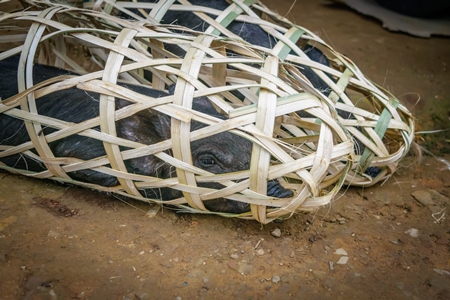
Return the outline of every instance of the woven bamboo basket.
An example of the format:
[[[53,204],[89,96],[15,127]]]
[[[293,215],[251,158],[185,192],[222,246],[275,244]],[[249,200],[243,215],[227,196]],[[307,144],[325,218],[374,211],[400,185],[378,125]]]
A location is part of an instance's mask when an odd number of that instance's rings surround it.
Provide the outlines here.
[[[331,100],[315,90],[304,76],[293,67],[291,61],[279,60],[287,46],[263,49],[234,38],[225,38],[207,33],[186,30],[180,35],[180,28],[127,20],[90,9],[80,9],[59,4],[32,1],[28,10],[0,15],[0,24],[11,29],[2,39],[3,45],[14,45],[0,54],[0,60],[21,53],[18,74],[19,94],[0,101],[0,114],[24,120],[30,140],[16,145],[0,144],[0,169],[37,178],[50,179],[122,195],[143,201],[169,204],[184,211],[203,213],[216,213],[224,216],[258,220],[262,223],[289,216],[298,211],[310,211],[329,203],[339,190],[346,179],[354,161],[353,143],[345,129],[337,120],[337,115]],[[190,145],[195,141],[208,138],[226,131],[253,144],[249,168],[222,174],[215,174],[193,165]],[[79,123],[72,123],[40,114],[36,108],[40,98],[74,86],[82,91],[99,93],[99,116]],[[171,137],[153,145],[127,140],[116,135],[115,122],[149,110],[171,117]],[[106,154],[89,159],[55,156],[48,144],[75,135],[102,141]],[[176,169],[176,176],[167,178],[130,173],[126,163],[134,158],[154,156]],[[81,75],[60,76],[32,85],[32,61],[72,70]],[[218,197],[249,204],[249,211],[237,214],[207,211],[204,204]],[[118,178],[118,185],[109,187],[73,179],[71,173],[82,170],[90,170]],[[16,154],[30,157],[47,167],[44,171],[36,172],[1,163],[1,159]],[[136,93],[119,82],[150,87],[156,90],[164,90],[176,83],[173,94],[158,98]],[[293,196],[288,198],[267,197],[267,182],[276,179],[286,188],[293,191]],[[142,190],[165,188],[181,191],[181,197],[165,201],[158,198],[146,197]],[[222,117],[211,116],[192,109],[195,97],[206,97]],[[347,79],[354,85],[386,101],[387,97],[362,77]],[[88,51],[94,66],[88,68],[72,59],[78,54],[80,47]],[[182,46],[187,52],[181,58],[166,49],[171,45]],[[113,105],[120,98],[133,104],[119,109]],[[191,122],[204,124],[198,129],[191,131]],[[51,134],[42,134],[44,126],[55,129]],[[144,76],[144,70],[152,72],[151,80]],[[301,61],[316,66],[313,62],[298,57]],[[212,188],[203,183],[217,183]],[[332,68],[317,71],[321,74]]]
[[[396,170],[399,162],[407,153],[414,138],[414,119],[408,110],[389,92],[367,79],[353,62],[333,49],[315,34],[306,29],[293,23],[269,9],[257,0],[194,0],[190,2],[185,0],[126,1],[99,0],[84,4],[86,7],[126,17],[143,26],[162,23],[167,23],[166,28],[175,32],[180,29],[171,25],[180,24],[185,25],[191,23],[195,29],[223,37],[254,42],[257,38],[251,37],[259,30],[265,33],[270,47],[261,43],[254,45],[256,49],[278,57],[280,61],[280,73],[287,73],[285,81],[298,91],[307,90],[334,107],[339,111],[338,120],[351,135],[355,143],[355,160],[352,168],[346,178],[346,184],[361,186],[369,186],[389,178]],[[300,75],[298,71],[308,66],[326,84],[320,88],[321,92],[305,89],[303,81],[310,79]],[[312,49],[306,45],[311,45],[322,52],[329,62],[328,66],[313,60],[306,54]]]

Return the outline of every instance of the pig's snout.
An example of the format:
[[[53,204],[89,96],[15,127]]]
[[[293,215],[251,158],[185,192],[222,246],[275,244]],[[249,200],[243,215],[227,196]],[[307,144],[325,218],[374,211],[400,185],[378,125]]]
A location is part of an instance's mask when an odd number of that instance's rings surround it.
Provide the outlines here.
[[[267,187],[267,195],[270,196],[281,198],[286,198],[291,197],[294,195],[292,191],[284,188],[277,180],[272,180],[268,182]]]

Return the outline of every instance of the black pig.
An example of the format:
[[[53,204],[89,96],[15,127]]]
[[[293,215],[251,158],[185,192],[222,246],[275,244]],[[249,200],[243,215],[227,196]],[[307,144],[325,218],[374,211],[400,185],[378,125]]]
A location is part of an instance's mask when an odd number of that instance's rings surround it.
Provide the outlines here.
[[[216,174],[225,173],[249,169],[252,145],[248,140],[228,132],[223,132],[191,143],[192,157],[195,166]],[[55,92],[36,100],[39,114],[69,122],[78,123],[99,116],[99,94],[87,92],[74,88]],[[150,145],[170,138],[170,117],[152,110],[148,109],[116,122],[117,136],[126,139]],[[79,135],[73,135],[48,144],[55,157],[73,157],[86,160],[105,155],[103,143],[99,140]],[[168,164],[154,156],[145,156],[124,161],[128,172],[162,178],[168,178],[176,176],[172,167]],[[22,120],[0,113],[0,145],[7,145],[16,146],[30,140]],[[17,94],[17,78],[18,56],[0,61],[0,96],[3,100]],[[68,173],[72,178],[81,181],[109,187],[117,185],[118,181],[116,177],[92,170],[84,170]],[[24,154],[16,154],[6,157],[0,157],[0,162],[8,166],[39,172],[46,170],[45,166],[41,163]],[[241,213],[249,211],[249,205],[241,202],[225,199],[205,200],[205,205],[209,210],[218,212]],[[34,65],[33,72],[33,79],[35,84],[50,78],[69,73],[65,70],[42,65]],[[161,189],[147,189],[140,191],[143,195],[164,200],[174,199],[183,196],[180,191],[168,188]],[[216,117],[223,118],[205,98],[195,98],[193,109]],[[268,183],[267,191],[269,196],[285,198],[293,195],[292,191],[284,189],[275,179]],[[165,92],[140,86],[126,85],[130,90],[153,97],[159,97],[168,96]],[[116,104],[118,108],[131,104],[127,100],[117,99]],[[213,188],[221,188],[219,183],[206,183],[201,186]],[[41,134],[46,135],[56,130],[51,128],[44,128]],[[204,126],[198,122],[192,122],[192,130]]]

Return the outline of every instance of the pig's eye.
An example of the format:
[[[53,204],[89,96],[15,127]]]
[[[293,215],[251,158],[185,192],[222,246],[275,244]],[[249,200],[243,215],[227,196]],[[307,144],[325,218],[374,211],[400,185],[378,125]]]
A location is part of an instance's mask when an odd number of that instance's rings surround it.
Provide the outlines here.
[[[211,167],[215,165],[216,163],[215,158],[211,156],[206,156],[199,158],[199,162],[202,168],[203,167]]]

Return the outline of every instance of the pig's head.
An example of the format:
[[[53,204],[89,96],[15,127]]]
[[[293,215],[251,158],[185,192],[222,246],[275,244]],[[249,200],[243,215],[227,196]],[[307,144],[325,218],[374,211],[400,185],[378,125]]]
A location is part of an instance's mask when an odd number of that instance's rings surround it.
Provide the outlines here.
[[[195,166],[215,174],[230,173],[249,169],[250,165],[252,147],[252,143],[244,138],[228,132],[224,132],[191,143],[192,158]],[[212,211],[235,213],[242,213],[250,210],[249,204],[243,202],[219,198],[220,199],[209,200],[204,202],[205,207]],[[294,192],[284,189],[277,180],[272,180],[268,182],[267,191],[267,195],[281,198],[292,197]],[[199,183],[199,186],[219,189],[223,187],[220,183]]]
[[[252,142],[238,135],[227,132],[224,132],[191,142],[192,161],[195,166],[215,174],[220,174],[248,170],[250,166],[252,147]],[[217,199],[204,201],[205,207],[212,211],[235,213],[242,213],[250,210],[249,204],[237,201],[221,198]],[[202,97],[194,99],[193,109],[221,119],[224,119],[206,98]],[[269,196],[280,197],[289,197],[293,195],[292,191],[284,189],[276,180],[269,181],[267,190]],[[220,183],[199,183],[199,186],[219,189],[223,187]],[[191,123],[191,130],[195,130],[205,126],[195,121]]]
[[[230,173],[249,169],[250,165],[252,149],[252,142],[238,135],[228,132],[223,132],[194,141],[190,143],[193,165],[214,174]],[[118,122],[118,128],[121,136],[131,140],[138,141],[149,145],[171,138],[171,120],[169,116],[150,110],[141,112]],[[176,177],[175,168],[154,156],[146,156],[126,161],[128,171],[134,173],[153,176],[163,178]],[[242,213],[250,210],[249,204],[241,202],[220,198],[203,202],[207,209],[218,212]],[[194,98],[192,109],[220,119],[226,119],[214,107],[206,97]],[[149,197],[161,198],[165,201],[183,196],[180,191],[168,188],[161,189],[147,189],[142,193]],[[289,197],[293,195],[292,191],[284,189],[277,180],[271,180],[268,185],[267,191],[269,196],[280,197]],[[198,183],[198,186],[217,189],[223,188],[222,184],[213,182]],[[206,125],[196,121],[191,121],[191,131],[206,127]],[[168,91],[172,94],[175,87],[171,86]],[[125,106],[122,102],[121,106]]]

